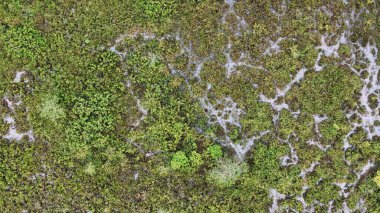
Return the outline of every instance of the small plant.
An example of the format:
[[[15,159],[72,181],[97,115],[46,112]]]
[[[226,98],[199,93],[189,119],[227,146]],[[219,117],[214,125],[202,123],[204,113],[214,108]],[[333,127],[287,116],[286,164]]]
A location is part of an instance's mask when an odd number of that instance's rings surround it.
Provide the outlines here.
[[[156,170],[159,175],[163,177],[165,177],[169,175],[171,170],[170,171],[170,167],[166,166],[158,166]]]
[[[171,0],[141,0],[137,3],[139,8],[143,11],[145,17],[149,19],[151,21],[159,21],[164,19],[170,16],[175,11],[174,9],[175,1]]]
[[[189,159],[188,158],[185,153],[186,152],[181,151],[177,151],[173,156],[171,162],[171,168],[174,170],[187,170],[190,165]]]
[[[339,54],[346,55],[344,56],[349,56],[351,52],[351,50],[349,46],[347,45],[341,45],[339,49],[338,50]]]
[[[191,167],[196,170],[198,168],[202,165],[203,165],[204,162],[203,162],[201,154],[197,153],[196,151],[192,151],[189,158],[190,160]]]
[[[233,185],[234,185],[241,175],[247,171],[247,167],[245,163],[237,162],[236,160],[225,158],[227,159],[223,159],[219,160],[217,166],[210,171],[208,175],[208,180],[212,183],[222,188],[229,187]]]
[[[40,115],[41,117],[50,121],[55,122],[59,119],[64,117],[65,115],[65,113],[63,109],[59,106],[58,101],[58,97],[49,95],[42,99],[42,102],[40,108]]]
[[[214,144],[216,145],[213,145],[207,148],[207,151],[211,157],[211,158],[215,159],[219,159],[223,155],[222,148],[220,145]]]
[[[171,167],[173,170],[177,170],[185,172],[193,172],[195,171],[204,163],[202,158],[201,154],[197,153],[196,151],[192,151],[189,155],[186,155],[186,153],[182,151],[177,151],[173,156],[171,162]]]
[[[258,36],[262,36],[262,35],[267,33],[268,31],[265,25],[261,24],[256,24],[258,23],[254,24],[253,29],[253,33]]]
[[[231,132],[229,134],[230,139],[234,141],[238,140],[239,134],[239,129],[237,128],[233,128]]]
[[[94,165],[91,163],[91,162],[87,164],[85,169],[84,172],[89,175],[91,176],[95,174],[96,173],[96,169]]]

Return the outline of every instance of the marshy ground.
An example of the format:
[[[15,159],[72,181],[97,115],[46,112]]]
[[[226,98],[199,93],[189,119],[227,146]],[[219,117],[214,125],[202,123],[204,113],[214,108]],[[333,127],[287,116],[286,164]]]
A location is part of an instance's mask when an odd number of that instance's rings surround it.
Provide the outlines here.
[[[380,64],[378,49],[380,42],[379,2],[375,0],[351,1],[262,1],[234,0],[218,1],[127,0],[91,1],[22,1],[11,0],[0,3],[0,87],[2,103],[0,107],[0,205],[3,212],[307,212],[380,212],[380,84],[379,80]]]

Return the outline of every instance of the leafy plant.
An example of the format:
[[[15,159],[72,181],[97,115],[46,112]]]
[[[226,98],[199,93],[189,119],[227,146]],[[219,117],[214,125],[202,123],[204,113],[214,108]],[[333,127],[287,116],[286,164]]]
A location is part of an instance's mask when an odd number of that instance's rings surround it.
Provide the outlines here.
[[[198,169],[201,165],[203,165],[204,162],[203,162],[201,154],[197,153],[196,151],[192,151],[189,158],[192,169],[194,170]]]
[[[187,170],[190,165],[189,159],[188,158],[185,153],[186,152],[181,151],[177,151],[173,156],[170,164],[172,169],[175,170]]]
[[[175,1],[173,0],[141,0],[137,1],[138,6],[143,13],[145,17],[149,19],[151,21],[160,21],[168,17],[175,12]]]
[[[201,155],[195,151],[193,151],[189,154],[189,158],[184,151],[177,151],[173,156],[171,161],[170,164],[170,165],[173,170],[177,170],[185,172],[193,172],[195,171],[204,163]]]
[[[84,69],[80,71],[78,78],[82,79],[79,89],[74,91],[65,91],[65,97],[64,102],[67,107],[67,115],[68,121],[63,128],[66,134],[64,139],[60,144],[60,149],[58,153],[65,156],[70,160],[66,162],[72,167],[72,160],[78,160],[84,164],[90,162],[97,168],[104,163],[108,161],[117,161],[123,157],[122,153],[126,144],[124,140],[117,137],[117,133],[115,126],[121,112],[115,107],[119,102],[120,98],[123,94],[123,86],[119,81],[122,75],[118,66],[118,59],[112,52],[105,52],[98,55],[95,60]]]
[[[216,159],[220,159],[218,158],[222,157],[223,153],[222,148],[220,145],[214,144],[216,145],[209,146],[207,149],[207,151],[211,157],[211,158]]]

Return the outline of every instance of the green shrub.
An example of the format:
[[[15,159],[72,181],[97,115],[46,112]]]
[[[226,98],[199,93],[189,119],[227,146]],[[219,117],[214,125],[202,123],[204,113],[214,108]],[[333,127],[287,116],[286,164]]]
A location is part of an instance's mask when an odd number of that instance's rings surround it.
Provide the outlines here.
[[[0,205],[6,212],[10,212],[7,210],[15,209],[28,208],[25,204],[33,203],[35,196],[38,196],[41,186],[38,182],[33,182],[33,176],[41,171],[41,160],[37,154],[38,150],[37,145],[33,143],[14,143],[8,144],[6,141],[0,140]]]
[[[171,168],[174,170],[187,170],[189,168],[190,164],[189,160],[185,153],[186,152],[181,151],[177,151],[173,156],[170,165],[171,163]]]
[[[222,148],[220,145],[214,144],[216,145],[213,145],[207,148],[207,151],[211,157],[211,158],[215,159],[219,159],[223,155]]]
[[[66,144],[67,148],[72,150],[69,155],[81,156],[85,159],[83,155],[83,150],[89,150],[86,157],[91,158],[104,158],[101,154],[114,140],[113,134],[115,118],[111,110],[111,95],[107,92],[94,92],[92,93],[88,93],[76,98],[75,102],[76,102],[72,109],[71,120],[66,130],[68,144]]]
[[[356,100],[354,94],[361,88],[361,82],[359,77],[355,75],[351,75],[350,70],[345,69],[334,66],[327,66],[323,72],[311,72],[304,80],[300,87],[296,88],[289,93],[290,100],[304,109],[304,112],[316,114],[336,114],[341,111],[343,105],[353,105]]]
[[[190,163],[193,170],[199,169],[198,168],[202,165],[203,165],[204,162],[203,162],[201,154],[197,153],[196,151],[192,151],[189,158],[190,159]]]
[[[204,164],[202,157],[203,156],[195,151],[193,151],[188,155],[186,155],[186,153],[182,151],[177,151],[173,156],[170,165],[173,170],[176,170],[184,172],[193,172],[197,170],[198,168]]]
[[[146,18],[151,21],[161,21],[167,18],[172,14],[175,12],[175,1],[171,0],[140,0],[136,2],[138,6]]]

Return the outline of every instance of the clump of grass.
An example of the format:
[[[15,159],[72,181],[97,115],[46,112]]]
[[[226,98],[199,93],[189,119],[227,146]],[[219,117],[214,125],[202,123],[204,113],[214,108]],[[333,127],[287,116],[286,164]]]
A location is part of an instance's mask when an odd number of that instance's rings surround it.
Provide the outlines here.
[[[41,117],[51,121],[54,122],[59,119],[64,117],[65,115],[65,113],[63,109],[59,106],[58,101],[58,97],[49,95],[43,98],[40,108],[40,115]]]
[[[222,188],[229,187],[235,184],[241,175],[247,171],[247,165],[243,162],[238,162],[237,160],[228,158],[225,158],[218,161],[217,166],[210,171],[207,178],[212,183]]]

